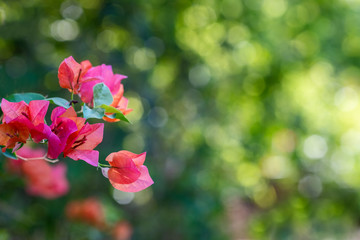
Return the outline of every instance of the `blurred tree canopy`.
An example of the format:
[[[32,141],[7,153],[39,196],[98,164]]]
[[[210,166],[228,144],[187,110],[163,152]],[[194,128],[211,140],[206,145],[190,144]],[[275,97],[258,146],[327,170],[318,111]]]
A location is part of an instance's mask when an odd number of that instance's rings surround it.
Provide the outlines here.
[[[111,151],[123,149],[136,152],[147,151],[147,165],[155,183],[149,190],[135,194],[128,205],[119,205],[114,201],[112,191],[99,172],[84,164],[66,159],[72,189],[66,197],[50,201],[27,196],[20,181],[5,171],[5,160],[1,160],[0,185],[0,239],[53,239],[107,239],[105,234],[81,225],[75,225],[64,218],[64,206],[70,199],[96,196],[102,200],[108,210],[110,219],[126,219],[134,228],[134,239],[359,239],[360,199],[359,189],[360,183],[360,108],[359,104],[360,50],[360,0],[200,0],[194,1],[138,0],[80,0],[76,1],[4,0],[0,3],[0,96],[4,97],[15,92],[41,92],[50,96],[63,95],[68,98],[70,93],[58,86],[57,69],[62,60],[71,55],[78,61],[88,59],[95,65],[103,63],[113,66],[114,72],[127,75],[128,79],[124,80],[125,94],[133,111],[128,117],[134,124],[116,123],[106,127],[103,142],[98,149],[103,160]]]

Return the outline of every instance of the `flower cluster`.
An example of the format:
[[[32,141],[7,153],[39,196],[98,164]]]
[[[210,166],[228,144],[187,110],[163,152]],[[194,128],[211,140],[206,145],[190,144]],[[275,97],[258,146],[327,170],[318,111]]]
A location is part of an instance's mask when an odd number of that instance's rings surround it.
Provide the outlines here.
[[[72,201],[67,204],[66,209],[66,215],[68,219],[75,221],[83,222],[95,227],[101,229],[105,228],[106,225],[105,216],[104,210],[102,204],[95,198],[88,198],[88,199]]]
[[[103,172],[113,186],[121,191],[134,192],[142,190],[154,184],[144,164],[146,153],[136,154],[126,151],[111,153],[106,159],[110,165],[99,164],[99,152],[95,149],[103,140],[104,123],[89,124],[86,119],[93,118],[102,119],[107,122],[128,121],[125,116],[133,110],[128,108],[128,100],[123,96],[124,90],[122,81],[126,76],[113,73],[112,67],[107,65],[94,66],[87,60],[77,64],[73,57],[68,57],[59,65],[58,76],[60,87],[68,89],[71,93],[71,100],[69,101],[58,97],[48,98],[36,93],[15,94],[1,100],[2,120],[0,127],[0,144],[5,155],[24,160],[42,159],[49,161],[57,161],[61,154],[74,160],[82,160],[93,166],[103,168]],[[63,174],[65,170],[52,169],[44,165],[43,161],[25,161],[23,165],[27,176],[40,176],[38,181],[35,177],[29,177],[30,182],[38,182],[53,171],[52,175]],[[29,141],[47,144],[47,152],[40,156],[29,156],[27,148],[22,146]],[[45,120],[50,103],[59,105],[52,110],[49,124]],[[74,95],[78,95],[82,102],[80,104],[74,99]],[[38,191],[35,186],[30,192]],[[76,107],[81,109],[75,111]]]
[[[19,159],[17,160],[12,159],[7,162],[7,167],[9,171],[15,174],[23,176],[25,179],[27,192],[31,195],[45,197],[43,198],[51,199],[56,198],[62,196],[68,192],[68,182],[66,178],[66,167],[63,163],[59,163],[53,166],[43,159],[44,153],[45,155],[45,150],[41,149],[34,150],[27,146],[25,146],[16,152]],[[25,161],[20,159],[31,159],[31,161]]]
[[[109,232],[114,240],[127,240],[131,239],[132,233],[132,227],[130,223],[125,220],[117,219],[116,222],[111,222],[107,220],[105,208],[103,204],[97,199],[93,197],[80,200],[74,200],[68,203],[65,210],[66,216],[69,220],[81,223],[87,224],[101,231]]]

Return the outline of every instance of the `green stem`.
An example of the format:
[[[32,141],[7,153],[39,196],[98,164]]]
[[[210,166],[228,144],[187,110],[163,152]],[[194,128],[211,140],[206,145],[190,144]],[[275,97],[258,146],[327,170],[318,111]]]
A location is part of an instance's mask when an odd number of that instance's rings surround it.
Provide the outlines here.
[[[101,167],[106,167],[110,168],[113,166],[109,165],[98,163],[98,166]]]
[[[71,104],[74,109],[75,109],[74,102],[73,103],[74,94],[72,90],[71,95]]]

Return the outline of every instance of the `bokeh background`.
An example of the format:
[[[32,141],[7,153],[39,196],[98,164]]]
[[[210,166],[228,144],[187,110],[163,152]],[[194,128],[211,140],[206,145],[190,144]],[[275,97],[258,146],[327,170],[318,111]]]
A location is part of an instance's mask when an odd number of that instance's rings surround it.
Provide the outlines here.
[[[360,108],[359,104],[360,76],[360,0],[141,0],[79,0],[75,1],[1,0],[0,8],[0,96],[5,97],[15,92],[39,92],[51,97],[60,96],[69,99],[69,92],[58,85],[57,68],[62,60],[71,55],[78,61],[89,59],[95,66],[104,63],[113,66],[114,72],[129,76],[124,82],[126,96],[133,111],[128,117],[133,124],[120,123],[106,124],[104,141],[98,148],[102,162],[109,153],[123,149],[139,153],[147,151],[146,164],[155,183],[151,188],[135,194],[116,193],[99,171],[83,162],[65,159],[71,188],[66,196],[53,200],[48,200],[27,195],[22,180],[6,171],[4,158],[0,160],[0,239],[110,239],[110,234],[82,223],[71,222],[65,217],[64,208],[69,201],[91,197],[99,199],[106,209],[106,216],[109,222],[124,220],[132,226],[134,239],[360,239]]]

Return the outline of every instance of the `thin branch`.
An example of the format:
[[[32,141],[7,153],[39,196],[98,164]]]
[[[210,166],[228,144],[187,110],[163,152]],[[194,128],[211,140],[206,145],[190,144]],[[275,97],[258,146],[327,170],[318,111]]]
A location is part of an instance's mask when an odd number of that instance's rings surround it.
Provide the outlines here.
[[[46,161],[51,163],[55,163],[59,161],[58,159],[50,159],[45,156],[47,155],[42,156],[44,157],[29,158],[22,157],[17,155],[17,159],[18,158],[25,161],[37,160],[41,160],[42,159]]]

